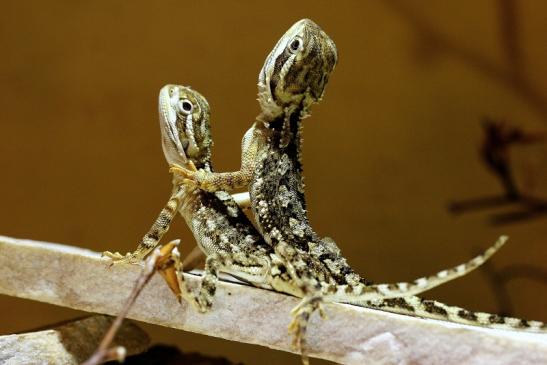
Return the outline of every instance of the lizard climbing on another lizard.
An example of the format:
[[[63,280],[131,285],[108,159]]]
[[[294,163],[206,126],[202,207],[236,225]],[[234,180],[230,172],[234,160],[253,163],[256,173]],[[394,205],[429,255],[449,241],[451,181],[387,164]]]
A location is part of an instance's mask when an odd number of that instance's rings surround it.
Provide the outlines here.
[[[242,143],[242,159],[240,171],[216,173],[202,169],[194,171],[181,167],[172,167],[172,172],[180,176],[188,186],[197,186],[206,191],[231,190],[247,187],[250,193],[252,210],[259,229],[264,238],[273,248],[275,253],[283,262],[294,284],[298,286],[303,294],[304,300],[294,309],[291,327],[300,348],[304,348],[303,340],[309,315],[325,300],[365,305],[408,314],[447,319],[457,322],[479,325],[495,325],[499,327],[515,329],[541,330],[542,323],[508,319],[496,316],[496,320],[484,320],[488,315],[476,315],[468,311],[415,297],[384,300],[361,301],[358,295],[368,288],[369,282],[360,276],[349,266],[336,245],[332,240],[319,237],[311,227],[307,215],[301,162],[302,120],[309,115],[311,105],[320,101],[329,77],[337,62],[337,52],[334,43],[323,30],[312,21],[305,19],[296,23],[283,35],[267,58],[259,76],[259,91],[258,98],[262,111],[251,128],[245,133]],[[462,273],[467,270],[465,263],[455,270]],[[450,272],[441,272],[441,277]]]
[[[156,247],[178,211],[183,217],[195,236],[197,244],[207,256],[204,275],[198,292],[194,293],[185,285],[177,249],[173,250],[176,272],[176,282],[167,280],[172,290],[203,312],[211,307],[219,271],[223,271],[261,288],[272,289],[300,297],[305,296],[299,286],[294,283],[281,259],[275,253],[272,247],[266,243],[229,194],[222,191],[212,193],[184,184],[174,175],[171,198],[135,251],[126,255],[105,252],[105,256],[112,258],[114,263],[138,263]],[[212,171],[210,160],[212,142],[209,123],[209,107],[205,98],[190,88],[174,85],[167,85],[160,91],[159,108],[162,145],[167,162],[173,166],[187,166]],[[411,283],[383,284],[364,286],[350,295],[357,302],[397,297],[426,290],[457,277],[478,266],[492,255],[506,240],[502,239],[493,247],[467,263],[425,278],[418,279]],[[324,286],[336,285],[325,268],[308,256],[308,263]],[[347,287],[339,286],[338,291],[344,291]]]
[[[215,276],[219,268],[254,285],[300,296],[299,287],[293,283],[280,259],[275,253],[271,246],[266,243],[229,194],[223,191],[212,193],[184,184],[174,175],[173,184],[173,191],[170,198],[149,231],[143,238],[134,252],[123,255],[106,251],[104,255],[113,259],[114,263],[138,263],[155,248],[168,229],[178,210],[195,236],[198,245],[207,257],[205,272]],[[202,169],[212,171],[210,159],[212,142],[209,123],[209,107],[206,99],[197,92],[187,87],[175,85],[166,85],[160,92],[159,101],[160,121],[163,151],[167,161],[172,166],[188,166],[192,169]],[[467,263],[431,276],[418,279],[410,283],[383,284],[363,286],[358,293],[353,294],[356,303],[372,299],[389,298],[425,291],[459,276],[465,271],[475,268],[492,255],[506,241],[502,238],[496,245]],[[334,285],[326,272],[320,274],[322,282]],[[347,286],[339,286],[338,291],[345,291]],[[317,266],[313,270],[322,271],[321,266]],[[307,264],[314,266],[315,262],[311,260]]]

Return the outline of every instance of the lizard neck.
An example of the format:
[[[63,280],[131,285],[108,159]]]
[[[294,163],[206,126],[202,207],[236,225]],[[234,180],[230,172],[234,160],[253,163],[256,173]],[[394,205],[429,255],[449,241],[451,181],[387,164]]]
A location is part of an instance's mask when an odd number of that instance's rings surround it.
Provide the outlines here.
[[[302,143],[303,121],[309,114],[309,106],[303,101],[295,106],[291,106],[280,109],[281,111],[274,116],[268,113],[263,113],[257,118],[263,128],[267,130],[271,143],[278,149],[288,155],[295,165],[298,171],[302,172]]]

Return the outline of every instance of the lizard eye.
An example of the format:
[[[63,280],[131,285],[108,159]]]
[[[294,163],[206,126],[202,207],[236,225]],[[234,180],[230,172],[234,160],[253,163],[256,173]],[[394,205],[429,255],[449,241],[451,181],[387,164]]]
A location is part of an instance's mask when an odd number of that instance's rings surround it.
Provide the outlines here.
[[[177,105],[179,112],[186,115],[191,113],[193,110],[193,105],[189,100],[185,99],[180,101],[179,101]]]
[[[303,42],[302,41],[299,37],[296,37],[290,42],[289,47],[289,51],[292,53],[294,53],[298,51],[301,47]]]

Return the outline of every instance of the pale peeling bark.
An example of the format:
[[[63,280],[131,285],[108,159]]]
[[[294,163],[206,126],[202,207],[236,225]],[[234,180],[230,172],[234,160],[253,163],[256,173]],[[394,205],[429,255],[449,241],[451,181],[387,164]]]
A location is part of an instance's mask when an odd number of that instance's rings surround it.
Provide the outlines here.
[[[25,364],[53,364],[76,365],[81,363],[94,352],[102,337],[112,322],[112,317],[97,315],[56,325],[51,328],[33,332],[0,336],[0,363],[8,365]],[[127,320],[121,327],[113,343],[126,349],[128,355],[138,354],[148,349],[149,338],[144,331]]]
[[[534,364],[547,363],[547,335],[487,329],[399,315],[344,304],[325,304],[328,319],[323,320],[317,315],[312,316],[307,335],[311,356],[348,364],[502,364]],[[127,298],[141,270],[140,266],[124,265],[108,266],[108,262],[97,253],[88,250],[56,244],[0,237],[0,294],[26,298],[86,311],[116,315]],[[129,314],[128,318],[246,343],[256,344],[284,351],[291,351],[291,338],[287,332],[291,309],[300,302],[297,298],[224,280],[219,283],[212,310],[202,315],[185,303],[179,304],[160,276],[156,274],[144,290]],[[195,287],[200,277],[194,274],[185,274],[186,280]]]

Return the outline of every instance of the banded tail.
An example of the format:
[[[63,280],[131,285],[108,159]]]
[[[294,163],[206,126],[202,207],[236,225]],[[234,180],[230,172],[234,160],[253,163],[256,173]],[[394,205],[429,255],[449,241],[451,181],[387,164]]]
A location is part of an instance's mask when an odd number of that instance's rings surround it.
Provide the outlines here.
[[[437,301],[425,299],[415,296],[405,297],[385,299],[369,301],[363,306],[389,312],[425,318],[437,319],[461,324],[509,330],[517,330],[538,333],[547,333],[547,324],[540,321],[531,321],[481,312],[474,312],[458,307],[445,304]]]
[[[490,247],[481,254],[467,262],[446,270],[443,270],[433,275],[419,278],[411,282],[402,282],[390,284],[385,284],[365,285],[367,284],[329,286],[325,288],[324,300],[330,301],[368,306],[369,301],[400,297],[408,297],[431,289],[442,284],[462,276],[477,268],[487,260],[504,245],[508,238],[507,236],[500,236],[494,245]]]

